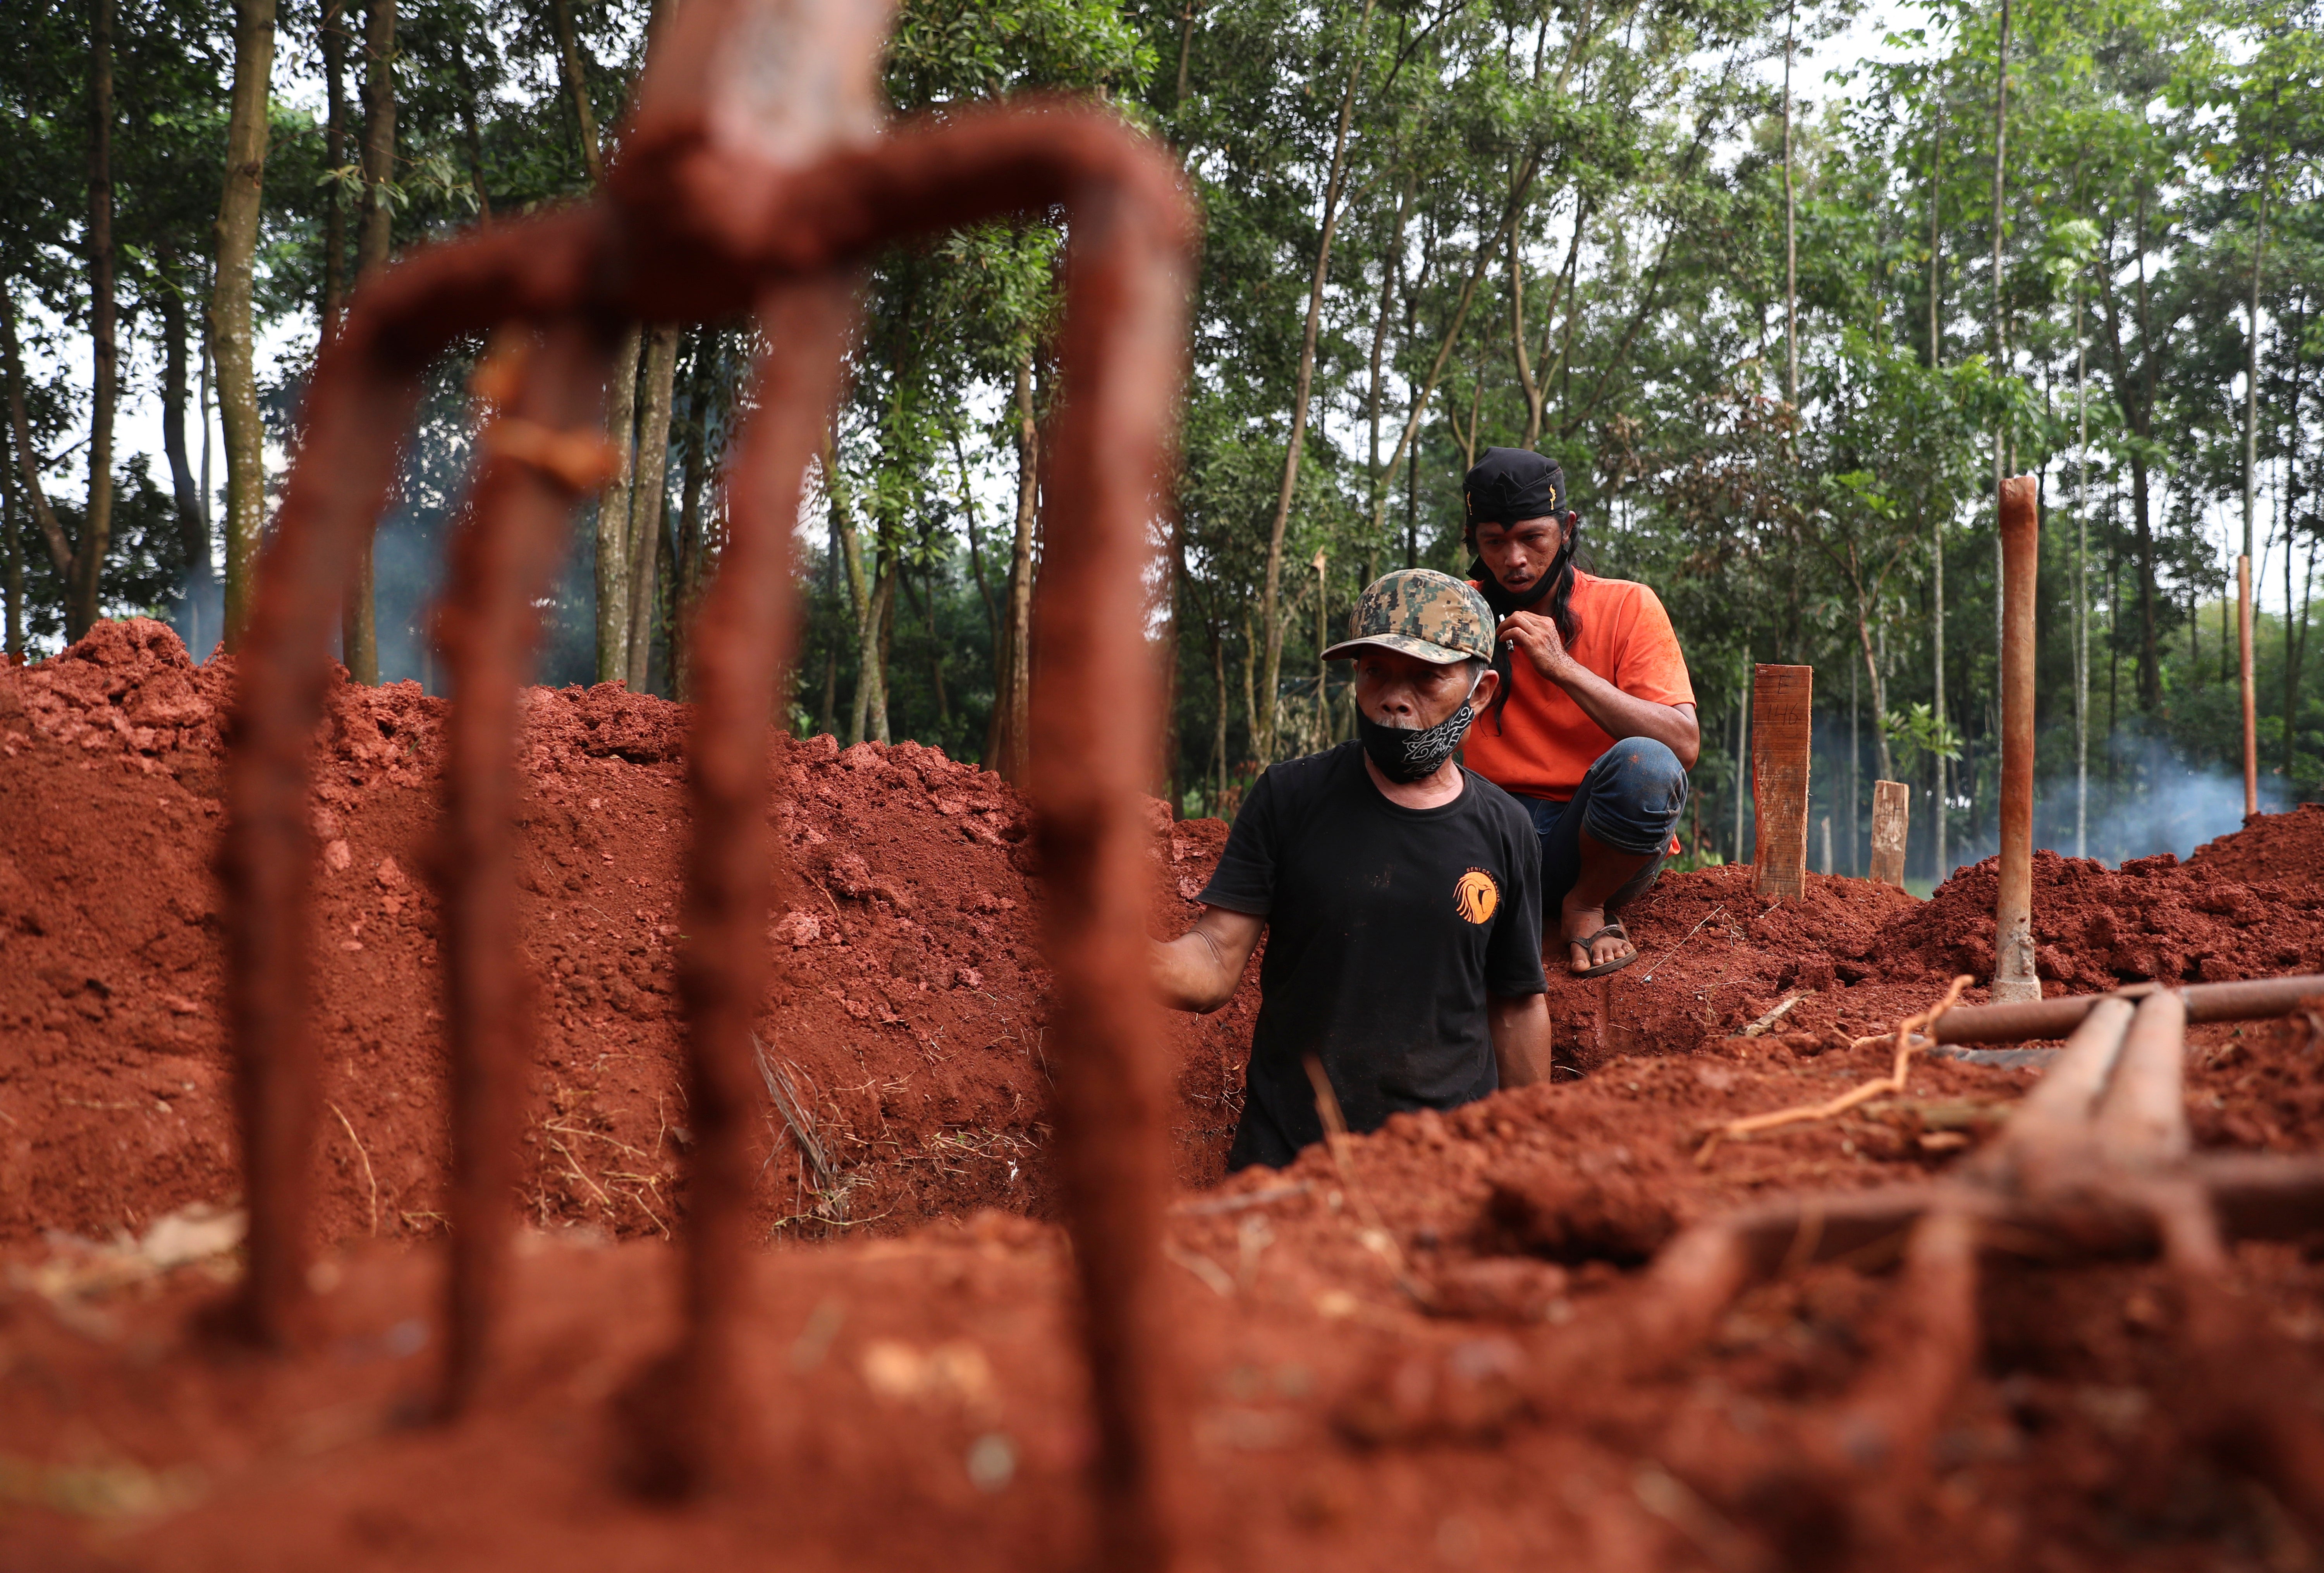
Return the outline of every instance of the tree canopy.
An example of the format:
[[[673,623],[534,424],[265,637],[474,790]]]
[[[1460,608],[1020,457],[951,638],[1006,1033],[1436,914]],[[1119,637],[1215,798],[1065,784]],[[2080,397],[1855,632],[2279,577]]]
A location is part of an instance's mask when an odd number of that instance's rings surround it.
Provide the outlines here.
[[[1563,464],[1591,571],[1647,582],[1671,610],[1692,669],[1706,739],[1686,830],[1691,857],[1748,855],[1748,797],[1736,777],[1752,663],[1817,667],[1816,801],[1840,872],[1862,869],[1875,777],[1914,784],[1916,873],[1990,849],[1998,771],[1996,470],[2041,477],[2041,838],[2116,858],[2183,835],[2191,781],[2238,756],[2232,551],[2248,549],[2264,587],[2257,644],[2262,766],[2274,801],[2324,790],[2324,709],[2307,674],[2324,453],[2313,368],[2324,362],[2324,10],[2308,0],[1931,0],[1864,60],[1811,77],[1807,48],[1855,21],[1842,0],[1351,0],[1323,8],[1219,0],[906,0],[886,78],[899,116],[1028,91],[1099,96],[1179,155],[1204,218],[1179,475],[1156,524],[1152,634],[1171,692],[1163,791],[1186,813],[1227,813],[1264,764],[1351,734],[1351,698],[1318,658],[1370,577],[1407,564],[1462,572],[1461,475],[1483,446],[1534,446]],[[244,271],[255,335],[276,354],[248,391],[266,451],[234,460],[271,500],[317,342],[364,262],[364,215],[381,211],[392,249],[585,197],[616,145],[656,5],[636,0],[23,0],[0,76],[0,288],[5,288],[7,585],[12,649],[52,651],[74,627],[74,554],[97,554],[98,607],[173,618],[204,655],[220,634],[225,491],[211,434],[240,396],[214,305]],[[1022,735],[1025,608],[1040,566],[1038,504],[1063,235],[1053,222],[973,230],[881,261],[800,540],[811,630],[791,687],[791,723],[854,738],[918,738],[1009,769]],[[554,683],[613,676],[683,698],[687,617],[720,549],[723,461],[743,404],[754,330],[741,322],[642,336],[610,417],[632,461],[617,488],[577,519],[540,671]],[[375,555],[378,676],[433,680],[422,616],[469,452],[464,363],[441,368]],[[224,242],[238,30],[272,29],[261,203],[248,255]],[[160,408],[166,451],[111,459],[109,502],[88,482],[116,418],[95,367],[113,337],[127,398]]]

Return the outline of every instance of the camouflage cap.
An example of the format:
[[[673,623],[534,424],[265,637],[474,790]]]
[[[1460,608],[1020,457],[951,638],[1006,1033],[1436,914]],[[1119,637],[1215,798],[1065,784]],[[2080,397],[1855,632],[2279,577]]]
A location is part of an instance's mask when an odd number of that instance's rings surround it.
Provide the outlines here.
[[[1482,593],[1465,582],[1433,569],[1406,569],[1387,574],[1369,586],[1360,596],[1351,620],[1351,637],[1323,651],[1324,659],[1354,657],[1363,647],[1373,646],[1400,651],[1442,666],[1474,658],[1489,662],[1494,658],[1497,620]]]

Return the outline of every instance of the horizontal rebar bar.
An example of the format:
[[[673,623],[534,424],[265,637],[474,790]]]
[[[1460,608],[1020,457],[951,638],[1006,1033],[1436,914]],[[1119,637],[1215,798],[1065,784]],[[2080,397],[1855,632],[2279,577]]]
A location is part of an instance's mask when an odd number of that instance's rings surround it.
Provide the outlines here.
[[[1938,1018],[1933,1026],[1933,1040],[1941,1044],[2008,1043],[2063,1038],[2076,1028],[2097,1002],[2108,998],[2137,999],[2160,990],[2157,984],[2142,984],[2110,992],[1996,1005],[1954,1007]],[[2305,997],[2324,994],[2324,974],[2304,974],[2229,982],[2185,985],[2175,989],[2185,1006],[2188,1022],[2257,1019],[2287,1014]]]

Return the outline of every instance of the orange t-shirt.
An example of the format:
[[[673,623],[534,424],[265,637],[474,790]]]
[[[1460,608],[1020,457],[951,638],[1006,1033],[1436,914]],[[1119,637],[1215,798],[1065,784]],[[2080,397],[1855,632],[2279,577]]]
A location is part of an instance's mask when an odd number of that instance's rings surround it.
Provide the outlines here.
[[[1617,741],[1588,716],[1562,687],[1540,676],[1520,649],[1511,659],[1511,690],[1505,704],[1480,712],[1463,742],[1465,765],[1506,791],[1526,796],[1561,801],[1570,799],[1592,763]],[[1569,651],[1581,665],[1630,695],[1662,704],[1692,704],[1694,698],[1683,653],[1665,608],[1650,587],[1634,582],[1600,578],[1576,570],[1569,603],[1581,625]]]

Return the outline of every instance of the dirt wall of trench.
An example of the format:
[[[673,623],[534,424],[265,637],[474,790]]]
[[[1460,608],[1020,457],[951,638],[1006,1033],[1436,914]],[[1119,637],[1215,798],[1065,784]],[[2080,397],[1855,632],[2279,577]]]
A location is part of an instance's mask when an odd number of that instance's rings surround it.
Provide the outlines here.
[[[196,667],[162,624],[108,621],[57,659],[0,673],[0,1243],[53,1229],[102,1238],[189,1202],[231,1200],[238,1188],[223,1008],[223,928],[215,865],[229,658]],[[983,1206],[1040,1212],[1047,1112],[1039,906],[1022,798],[998,777],[917,745],[840,747],[820,737],[772,742],[770,826],[790,869],[771,899],[769,937],[778,958],[758,1032],[832,1171],[818,1175],[770,1104],[764,1223],[798,1235],[892,1229]],[[536,984],[540,1027],[527,1121],[522,1206],[534,1223],[663,1236],[676,1220],[687,1141],[674,978],[685,835],[685,707],[608,686],[524,695],[518,869],[523,953]],[[447,1145],[433,858],[445,704],[409,684],[366,687],[331,685],[313,786],[315,1021],[324,1066],[320,1227],[332,1238],[434,1233]],[[1256,983],[1214,1016],[1170,1020],[1180,1096],[1175,1136],[1186,1183],[1216,1180],[1238,1109]],[[1184,924],[1225,835],[1215,821],[1172,824],[1157,803],[1156,924]]]

